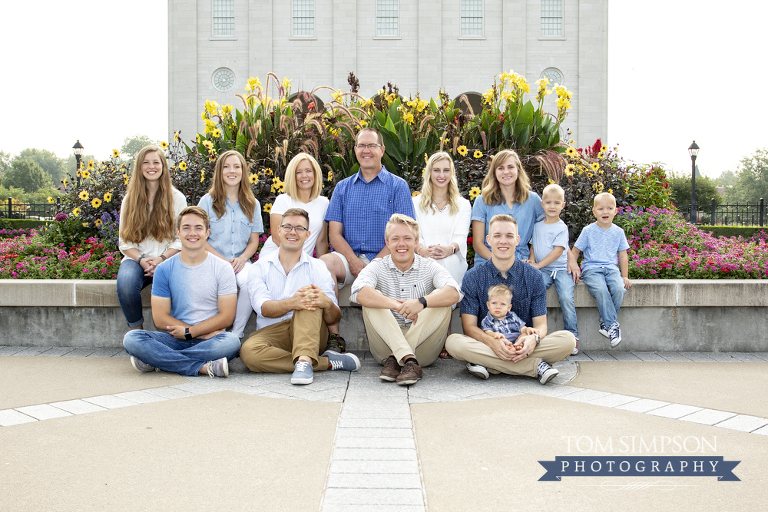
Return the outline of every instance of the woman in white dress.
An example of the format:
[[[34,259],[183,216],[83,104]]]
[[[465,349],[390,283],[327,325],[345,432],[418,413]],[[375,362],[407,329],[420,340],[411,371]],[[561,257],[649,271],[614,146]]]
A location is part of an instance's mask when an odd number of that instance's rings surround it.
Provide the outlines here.
[[[327,225],[324,219],[329,203],[329,199],[320,195],[323,187],[323,178],[321,169],[317,161],[310,155],[306,153],[299,153],[289,163],[284,176],[285,193],[279,195],[275,200],[270,213],[270,225],[271,233],[277,233],[284,212],[292,208],[301,208],[309,213],[309,227],[310,235],[304,245],[303,249],[311,258],[315,250],[318,257],[328,252]],[[260,259],[277,251],[279,247],[279,239],[270,235],[259,254]]]
[[[453,160],[448,152],[437,152],[429,158],[423,179],[421,194],[413,197],[415,215],[420,227],[420,239],[415,251],[421,256],[434,259],[448,270],[460,286],[467,269],[467,238],[470,224],[471,212],[471,203],[460,195]],[[450,357],[444,350],[440,357]]]

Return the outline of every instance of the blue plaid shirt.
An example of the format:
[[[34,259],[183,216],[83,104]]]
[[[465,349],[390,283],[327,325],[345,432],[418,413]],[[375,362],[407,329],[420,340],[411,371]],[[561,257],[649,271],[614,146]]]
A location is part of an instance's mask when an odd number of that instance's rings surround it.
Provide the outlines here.
[[[384,236],[386,223],[393,213],[400,213],[416,218],[409,188],[405,180],[390,173],[383,166],[378,175],[369,182],[365,181],[360,171],[338,183],[334,189],[326,215],[325,220],[329,222],[342,222],[344,238],[356,255],[364,254],[372,261],[384,247]]]
[[[493,316],[489,312],[482,321],[481,326],[482,330],[487,331],[491,331],[503,334],[509,343],[514,343],[520,335],[520,329],[526,325],[513,311],[509,311],[505,317],[500,319]]]
[[[482,319],[488,315],[487,303],[488,299],[487,291],[491,286],[502,283],[513,289],[512,310],[529,326],[533,326],[533,317],[543,316],[547,314],[546,299],[546,290],[542,276],[539,270],[528,264],[516,259],[513,265],[507,272],[506,278],[502,277],[501,273],[495,266],[492,260],[475,266],[466,273],[462,282],[462,290],[464,294],[460,310],[461,314],[473,315],[477,317],[478,327],[482,328],[480,324]]]

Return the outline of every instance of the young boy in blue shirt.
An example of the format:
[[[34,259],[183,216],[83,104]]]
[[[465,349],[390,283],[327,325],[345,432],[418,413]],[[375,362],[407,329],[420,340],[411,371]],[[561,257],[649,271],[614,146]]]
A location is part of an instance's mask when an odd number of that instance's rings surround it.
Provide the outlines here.
[[[611,193],[601,193],[594,197],[593,213],[597,221],[585,227],[575,243],[573,254],[578,259],[580,252],[583,252],[582,273],[581,279],[587,286],[590,292],[596,300],[600,318],[599,333],[610,339],[611,348],[622,342],[620,325],[616,319],[626,291],[632,284],[628,277],[628,244],[624,231],[612,223],[616,213],[616,199]]]
[[[526,261],[536,268],[540,270],[547,290],[554,283],[563,315],[564,329],[574,334],[577,343],[571,355],[578,355],[578,332],[576,312],[574,302],[574,280],[567,270],[567,255],[569,238],[567,225],[560,219],[560,214],[565,204],[564,191],[558,184],[550,184],[543,189],[541,204],[545,213],[545,218],[534,225],[531,243],[531,257]]]

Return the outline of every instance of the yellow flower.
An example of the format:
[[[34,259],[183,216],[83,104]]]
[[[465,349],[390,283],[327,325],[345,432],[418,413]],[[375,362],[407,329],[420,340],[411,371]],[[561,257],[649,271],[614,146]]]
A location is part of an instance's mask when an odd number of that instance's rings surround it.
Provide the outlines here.
[[[183,161],[178,164],[179,169],[183,171],[186,170],[188,166],[187,166],[186,162]]]
[[[99,198],[96,197],[91,200],[91,204],[93,208],[98,208],[101,206],[102,202]]]
[[[53,203],[55,202],[53,198],[50,196],[48,196],[47,199],[48,203]]]
[[[251,174],[250,173],[249,178],[250,183],[255,184],[259,183],[258,182],[258,174]]]
[[[174,140],[175,142],[179,142],[180,138],[180,133],[179,131],[175,131],[174,134]]]
[[[606,152],[607,150],[607,145],[603,144],[601,147],[600,151],[602,152]]]
[[[88,227],[88,223],[87,222],[83,222],[82,225],[84,227]]]
[[[213,144],[210,140],[206,140],[204,141],[203,141],[202,145],[209,150],[213,148]]]
[[[343,93],[340,89],[338,90],[332,94],[332,100],[338,103],[342,103],[343,101]]]
[[[613,190],[609,188],[607,192],[610,194],[613,194]]]
[[[599,163],[595,162],[590,165],[590,166],[593,171],[598,171],[600,166]]]
[[[588,174],[587,172],[587,177],[590,178],[591,178],[593,177],[593,173],[589,172]]]
[[[80,192],[78,196],[81,200],[86,201],[89,199],[89,195],[87,191],[85,190],[84,190]]]
[[[63,180],[60,180],[63,186],[66,187],[68,186],[68,183],[66,179],[61,179]]]
[[[95,226],[97,227],[101,227],[102,223],[103,223],[101,219],[98,219],[94,221]]]
[[[160,147],[165,150],[166,149],[169,147],[168,143],[164,141],[160,142]]]
[[[196,137],[197,143],[201,143],[201,135],[198,133]]]
[[[285,188],[284,184],[280,178],[278,177],[274,177],[273,180],[273,184],[271,188],[271,191],[275,193],[280,193],[284,192]]]
[[[471,188],[469,192],[469,196],[470,200],[473,200],[478,197],[481,193],[481,191],[479,187],[476,186]]]
[[[93,160],[89,160],[88,165],[88,170],[93,170],[94,168],[94,164]]]
[[[331,171],[328,172],[327,180],[329,181],[333,181],[333,172]]]
[[[217,138],[221,137],[222,133],[220,129],[216,128],[218,129],[214,129],[213,133],[213,137],[216,138]]]
[[[76,217],[80,217],[79,216],[81,212],[81,210],[80,208],[76,208],[72,210],[72,215]]]
[[[363,125],[363,127],[367,125],[368,124],[366,120],[360,120],[359,122],[362,127]]]
[[[462,145],[457,148],[457,152],[462,156],[466,156],[468,152],[468,150],[466,146]]]
[[[204,120],[208,119],[207,118],[207,115],[205,111],[204,110],[201,114],[201,118]]]
[[[113,149],[112,152],[113,158],[118,158],[120,154],[120,151],[116,149]]]
[[[624,193],[627,194],[628,192],[628,188],[624,188]]]
[[[266,203],[263,207],[263,211],[267,213],[270,213],[272,208],[272,203]]]
[[[286,77],[285,76],[282,82],[282,87],[286,89],[290,88],[291,86],[291,80]]]
[[[474,155],[473,153],[474,158],[478,159],[483,157],[483,153],[480,151],[479,150],[475,150]]]
[[[494,103],[495,91],[492,89],[488,89],[484,95],[483,93],[484,102],[489,105],[491,105]]]
[[[247,84],[245,90],[248,92],[253,92],[257,87],[260,88],[261,84],[259,78],[254,78],[252,77],[248,79]]]
[[[273,174],[273,170],[270,168],[265,168],[262,172],[264,173],[262,174],[269,176]]]
[[[81,178],[87,179],[90,178],[90,172],[86,170],[80,171]]]
[[[602,151],[600,151],[597,156],[598,159],[604,159],[606,155],[606,153]]]
[[[412,193],[412,197],[415,197],[421,194],[421,192],[417,190],[413,192]]]
[[[574,157],[578,156],[578,153],[576,149],[572,147],[568,147],[566,151],[566,155],[570,157]]]
[[[564,172],[567,176],[571,176],[574,174],[575,166],[574,164],[570,164],[566,165]]]
[[[215,150],[211,150],[211,151],[209,155],[209,160],[210,162],[214,162],[216,159],[216,155]]]
[[[126,186],[129,182],[129,176],[126,174],[123,175],[124,179],[124,184],[126,184]]]
[[[407,123],[408,124],[413,124],[414,120],[414,117],[412,113],[409,112],[403,115],[403,121]]]
[[[103,198],[104,202],[111,202],[112,196],[113,195],[109,192],[108,192],[104,194]]]
[[[201,176],[200,181],[201,183],[204,182],[205,178],[205,171],[203,171],[205,170],[201,171]]]

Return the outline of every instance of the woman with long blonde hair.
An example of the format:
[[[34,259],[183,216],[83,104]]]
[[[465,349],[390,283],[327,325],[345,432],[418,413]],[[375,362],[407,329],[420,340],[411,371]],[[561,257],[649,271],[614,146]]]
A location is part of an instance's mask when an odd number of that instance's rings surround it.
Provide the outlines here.
[[[264,231],[260,205],[252,191],[246,162],[243,156],[236,150],[230,150],[221,154],[216,161],[211,190],[200,199],[199,204],[210,216],[210,234],[206,244],[206,251],[230,263],[236,275],[238,294],[236,314],[232,330],[241,340],[244,336],[244,330],[252,311],[247,285],[248,270],[251,265],[251,259],[258,249],[260,234]]]
[[[270,214],[270,232],[276,234],[281,222],[282,214],[289,209],[296,208],[301,208],[309,213],[309,230],[310,234],[304,245],[303,249],[310,258],[315,250],[318,257],[328,252],[327,225],[324,219],[329,203],[329,199],[321,195],[323,187],[323,177],[321,169],[318,163],[310,154],[300,153],[291,159],[286,169],[284,179],[285,193],[278,195],[274,202]],[[267,257],[276,252],[279,246],[279,238],[270,236],[265,243],[260,253],[259,258]]]
[[[491,218],[498,214],[511,215],[517,222],[520,239],[515,252],[516,258],[522,260],[528,259],[530,255],[529,244],[535,223],[545,217],[540,197],[531,188],[530,180],[516,152],[512,150],[507,149],[499,152],[492,159],[489,170],[482,184],[481,194],[475,199],[471,215],[473,236],[473,247],[476,253],[474,266],[491,259],[491,250],[485,239],[488,232]]]
[[[181,250],[181,244],[175,233],[175,223],[177,215],[187,206],[185,196],[172,186],[167,161],[162,149],[154,144],[141,149],[136,157],[134,168],[121,206],[119,225],[119,249],[124,255],[117,277],[117,297],[130,329],[143,329],[141,290],[152,282],[155,267]]]
[[[470,223],[471,207],[469,201],[460,195],[453,161],[449,153],[442,151],[433,154],[428,160],[423,178],[421,193],[413,198],[415,214],[420,226],[420,239],[415,251],[421,256],[434,259],[449,271],[454,279],[460,284],[467,269],[467,237]]]

